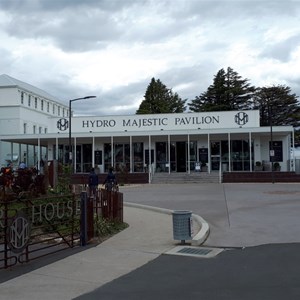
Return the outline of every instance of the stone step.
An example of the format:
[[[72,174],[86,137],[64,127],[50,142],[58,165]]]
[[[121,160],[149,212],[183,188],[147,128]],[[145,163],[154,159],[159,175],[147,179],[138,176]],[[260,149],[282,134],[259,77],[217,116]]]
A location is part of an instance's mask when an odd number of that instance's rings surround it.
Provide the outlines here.
[[[152,183],[172,183],[176,184],[181,183],[219,183],[219,172],[213,172],[209,174],[210,173],[204,172],[194,172],[189,174],[187,173],[155,173],[153,177],[152,178]]]

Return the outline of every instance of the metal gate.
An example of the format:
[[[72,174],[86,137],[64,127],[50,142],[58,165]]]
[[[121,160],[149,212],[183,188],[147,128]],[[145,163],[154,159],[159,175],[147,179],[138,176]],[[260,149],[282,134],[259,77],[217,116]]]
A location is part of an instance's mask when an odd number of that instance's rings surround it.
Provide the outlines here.
[[[109,221],[123,223],[123,194],[117,191],[109,191],[105,189],[98,189],[93,195],[89,190],[88,194],[86,206],[83,210],[86,210],[86,224],[87,228],[82,230],[82,231],[86,232],[86,239],[87,241],[91,240],[94,236],[94,223],[98,221],[101,218]]]
[[[3,192],[0,198],[0,269],[11,267],[15,265],[24,263],[80,244],[80,195],[71,194],[69,195],[58,195],[29,199],[23,198],[20,196],[17,197],[13,194],[6,194]]]
[[[112,221],[123,222],[123,194],[119,192],[115,191],[109,191],[104,189],[100,189],[99,192],[98,208],[96,208],[96,212],[97,210],[102,218],[107,219]]]

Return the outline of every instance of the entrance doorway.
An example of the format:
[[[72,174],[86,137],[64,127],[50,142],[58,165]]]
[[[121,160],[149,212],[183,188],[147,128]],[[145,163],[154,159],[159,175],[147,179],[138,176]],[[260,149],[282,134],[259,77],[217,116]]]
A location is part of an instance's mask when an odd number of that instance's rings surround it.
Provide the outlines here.
[[[174,141],[169,144],[166,142],[156,142],[155,158],[156,166],[156,172],[169,172],[169,167],[171,172],[187,172],[189,167],[191,171],[194,170],[197,157],[197,141],[190,141],[189,145],[186,141]],[[190,152],[190,155],[188,155],[188,148]],[[170,149],[168,149],[168,145],[170,145]]]
[[[176,151],[177,153],[176,158],[177,168],[177,172],[185,172],[187,171],[186,166],[186,160],[187,162],[186,155],[187,154],[186,147],[186,142],[176,142]]]

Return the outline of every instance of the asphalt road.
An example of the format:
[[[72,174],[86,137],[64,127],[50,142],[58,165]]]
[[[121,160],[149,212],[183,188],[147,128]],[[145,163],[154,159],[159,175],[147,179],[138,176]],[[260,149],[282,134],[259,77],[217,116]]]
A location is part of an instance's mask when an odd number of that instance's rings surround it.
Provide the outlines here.
[[[213,258],[200,258],[176,256],[164,254],[138,269],[109,283],[90,293],[75,299],[173,299],[236,300],[280,300],[284,299],[293,300],[300,299],[300,229],[300,220],[299,215],[300,207],[300,184],[212,184],[172,185],[148,185],[122,188],[125,201],[176,210],[190,210],[204,218],[210,225],[210,235],[204,245],[218,247],[226,247],[225,251]]]
[[[300,292],[300,244],[273,244],[241,249],[227,250],[213,258],[198,258],[169,255],[165,254],[138,269],[103,286],[89,293],[74,299],[86,300],[99,299],[111,300],[124,299],[136,300],[170,299],[174,300],[178,299],[229,300],[280,300],[284,299],[291,300],[300,300]]]
[[[209,223],[210,229],[210,233],[209,237],[205,243],[206,246],[229,247],[244,247],[272,243],[289,243],[300,242],[300,220],[299,216],[300,206],[300,184],[277,183],[273,184],[269,183],[262,184],[252,183],[248,184],[177,184],[145,185],[133,187],[125,187],[120,190],[124,195],[124,201],[131,202],[175,210],[189,210],[201,216]]]

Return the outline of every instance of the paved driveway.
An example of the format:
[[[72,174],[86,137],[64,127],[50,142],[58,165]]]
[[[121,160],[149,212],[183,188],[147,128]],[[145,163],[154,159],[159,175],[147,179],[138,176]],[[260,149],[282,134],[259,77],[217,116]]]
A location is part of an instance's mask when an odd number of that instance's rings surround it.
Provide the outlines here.
[[[299,278],[300,266],[296,263],[300,258],[300,244],[278,244],[246,248],[247,249],[225,251],[212,259],[202,259],[191,257],[168,255],[162,255],[140,268],[117,279],[89,293],[76,298],[77,300],[110,299],[151,300],[155,299],[174,300],[192,300],[196,299],[213,300],[299,300],[300,296]]]
[[[294,184],[268,183],[266,184],[157,184],[122,187],[120,191],[124,193],[124,201],[149,205],[176,210],[189,210],[201,216],[209,223],[211,231],[210,236],[204,244],[210,246],[235,247],[241,247],[252,246],[271,243],[281,243],[300,242],[300,184]]]

